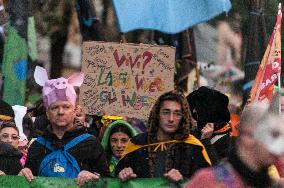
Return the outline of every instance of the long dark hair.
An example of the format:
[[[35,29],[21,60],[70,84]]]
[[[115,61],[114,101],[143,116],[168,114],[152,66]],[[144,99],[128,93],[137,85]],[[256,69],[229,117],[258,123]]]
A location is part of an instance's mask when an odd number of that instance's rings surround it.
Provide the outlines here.
[[[185,97],[181,91],[179,91],[173,90],[175,91],[171,91],[164,94],[159,97],[151,111],[149,119],[149,125],[150,127],[148,137],[148,142],[151,143],[157,142],[157,133],[159,126],[159,117],[160,109],[164,101],[174,101],[180,104],[182,109],[181,108],[182,112],[183,115],[178,129],[175,134],[174,134],[172,139],[181,140],[185,139],[188,135],[190,133],[190,129],[192,125],[191,118],[191,114],[190,112],[188,103]]]
[[[188,103],[185,97],[181,91],[173,90],[175,91],[171,91],[164,94],[159,97],[151,111],[149,119],[149,125],[150,127],[148,135],[148,143],[153,143],[158,142],[157,138],[157,134],[159,126],[159,117],[160,109],[164,101],[174,101],[180,104],[182,109],[182,113],[183,115],[179,126],[177,131],[173,135],[172,139],[181,140],[183,140],[188,137],[190,133],[190,129],[192,125],[191,118],[192,120],[191,115]],[[168,151],[167,151],[165,172],[166,172],[172,168],[173,168],[173,155],[175,147],[175,143],[171,143],[173,144],[169,144],[169,146]],[[152,147],[148,147],[149,157],[149,165],[150,177],[154,177],[155,162],[156,157],[156,153]]]

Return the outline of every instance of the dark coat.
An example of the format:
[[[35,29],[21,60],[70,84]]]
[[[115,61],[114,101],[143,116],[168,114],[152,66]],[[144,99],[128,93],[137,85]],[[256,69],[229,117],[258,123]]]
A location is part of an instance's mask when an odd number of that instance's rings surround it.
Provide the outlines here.
[[[22,154],[19,150],[15,148],[11,145],[3,142],[0,142],[0,170],[4,172],[5,174],[10,175],[18,175],[19,172],[22,168],[22,164],[21,166],[20,160],[22,156]]]
[[[109,175],[107,163],[106,156],[102,147],[98,139],[94,137],[91,137],[81,142],[72,148],[67,151],[77,160],[81,170],[87,170],[87,171],[100,173],[103,176],[107,176]],[[27,159],[25,167],[30,168],[32,171],[33,175],[38,176],[39,167],[44,157],[50,153],[51,151],[42,145],[35,141],[33,142],[28,151]],[[63,148],[63,145],[65,145],[74,138],[82,134],[86,133],[85,128],[81,127],[77,127],[75,130],[69,131],[65,133],[62,139],[57,138],[57,136],[48,128],[43,135],[44,138],[50,142],[53,147],[58,149]]]
[[[202,153],[202,147],[196,145],[185,143],[174,143],[174,155],[171,160],[173,161],[172,168],[179,170],[183,176],[188,178],[192,176],[194,172],[201,168],[210,166],[206,161]],[[150,178],[149,167],[149,156],[148,147],[143,147],[128,154],[123,158],[119,162],[116,168],[116,175],[123,169],[127,167],[131,167],[138,178]],[[148,145],[147,138],[147,133],[143,133],[131,138],[131,142],[136,145]],[[169,155],[166,156],[169,157]]]

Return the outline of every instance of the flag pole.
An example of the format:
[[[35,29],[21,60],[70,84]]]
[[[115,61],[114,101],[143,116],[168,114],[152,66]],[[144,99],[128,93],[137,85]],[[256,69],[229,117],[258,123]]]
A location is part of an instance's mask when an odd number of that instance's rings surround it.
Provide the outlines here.
[[[279,102],[279,115],[281,115],[281,86],[280,73],[276,75],[278,75],[278,85],[279,99],[278,98]]]
[[[281,73],[281,72],[277,74],[278,76],[278,85],[279,99],[279,115],[281,115],[281,75],[280,77]],[[278,8],[278,15],[280,10],[281,13],[282,15],[282,9],[281,11],[282,8],[281,3],[279,3]],[[281,41],[280,44],[281,46]],[[281,50],[281,47],[280,48]]]

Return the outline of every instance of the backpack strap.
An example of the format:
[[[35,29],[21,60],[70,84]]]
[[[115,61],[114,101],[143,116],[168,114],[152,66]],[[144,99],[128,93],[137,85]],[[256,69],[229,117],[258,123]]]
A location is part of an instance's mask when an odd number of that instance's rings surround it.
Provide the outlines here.
[[[36,141],[40,144],[44,146],[53,152],[54,151],[56,150],[50,145],[52,144],[43,137],[41,136],[37,138]]]
[[[66,151],[71,148],[73,147],[84,140],[90,137],[94,137],[95,138],[93,135],[86,133],[81,135],[80,135],[76,137],[69,142],[64,146],[64,151]]]

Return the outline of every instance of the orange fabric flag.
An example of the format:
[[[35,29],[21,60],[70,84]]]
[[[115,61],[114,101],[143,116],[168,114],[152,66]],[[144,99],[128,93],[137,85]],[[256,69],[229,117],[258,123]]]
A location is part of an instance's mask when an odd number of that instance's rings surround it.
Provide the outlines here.
[[[232,131],[231,134],[232,137],[237,137],[238,135],[238,127],[240,119],[240,116],[236,114],[232,113],[231,116]]]
[[[281,27],[282,17],[281,4],[279,4],[277,19],[276,24],[274,28],[274,30],[269,40],[269,43],[266,50],[263,58],[252,87],[249,98],[248,103],[256,101],[264,101],[268,102],[272,100],[273,93],[274,89],[274,84],[278,79],[278,75],[280,75],[281,69]]]

